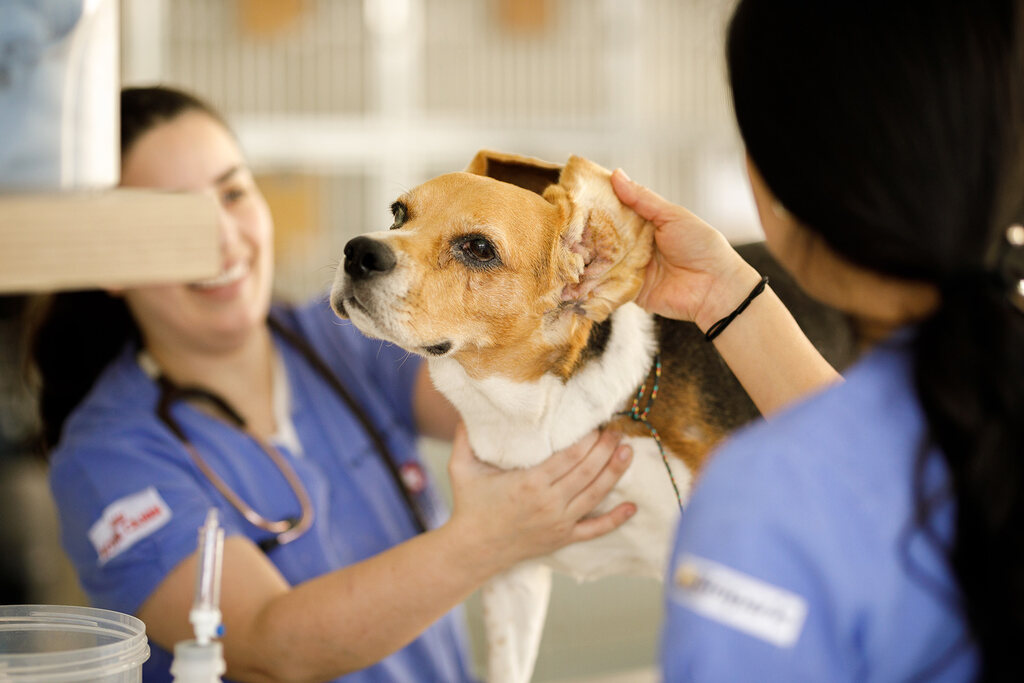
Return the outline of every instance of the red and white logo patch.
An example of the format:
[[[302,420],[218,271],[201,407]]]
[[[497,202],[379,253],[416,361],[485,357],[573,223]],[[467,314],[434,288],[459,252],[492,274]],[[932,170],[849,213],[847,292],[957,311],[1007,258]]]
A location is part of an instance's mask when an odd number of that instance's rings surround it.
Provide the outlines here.
[[[408,491],[417,494],[421,492],[426,488],[427,482],[426,475],[422,467],[417,462],[405,462],[400,467],[400,474],[403,482]]]
[[[171,511],[154,487],[149,487],[139,492],[122,498],[112,503],[105,508],[100,518],[90,528],[88,535],[97,553],[101,566],[165,525],[172,517]]]

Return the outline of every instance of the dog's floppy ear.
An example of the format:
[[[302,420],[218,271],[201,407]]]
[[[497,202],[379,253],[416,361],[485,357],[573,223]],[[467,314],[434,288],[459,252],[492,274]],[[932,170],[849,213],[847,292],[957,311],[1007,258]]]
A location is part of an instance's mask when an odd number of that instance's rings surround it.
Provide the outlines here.
[[[521,187],[541,195],[550,185],[558,184],[562,166],[534,158],[485,150],[480,150],[466,169],[468,173],[485,176]]]
[[[484,150],[477,153],[467,168],[467,172],[510,183],[541,195],[550,202],[565,209],[560,212],[563,221],[561,240],[552,255],[560,292],[560,307],[602,322],[617,307],[633,299],[639,291],[652,249],[653,226],[620,203],[612,188],[609,171],[584,158],[572,156],[565,166],[529,157]]]
[[[569,204],[568,219],[562,234],[561,257],[564,285],[561,295],[562,304],[594,321],[604,321],[617,307],[635,298],[642,284],[646,266],[652,254],[654,226],[620,202],[611,185],[611,173],[593,162],[573,155],[562,171],[558,185],[549,187],[544,196],[551,202]]]

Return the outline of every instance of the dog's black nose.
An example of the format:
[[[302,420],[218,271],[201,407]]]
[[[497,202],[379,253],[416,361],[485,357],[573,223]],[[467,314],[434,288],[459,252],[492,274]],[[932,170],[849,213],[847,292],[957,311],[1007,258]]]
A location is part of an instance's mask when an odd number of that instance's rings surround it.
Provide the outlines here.
[[[394,253],[389,246],[382,242],[365,236],[358,236],[349,241],[344,248],[344,270],[354,280],[366,279],[378,273],[388,272],[394,268],[396,261]]]

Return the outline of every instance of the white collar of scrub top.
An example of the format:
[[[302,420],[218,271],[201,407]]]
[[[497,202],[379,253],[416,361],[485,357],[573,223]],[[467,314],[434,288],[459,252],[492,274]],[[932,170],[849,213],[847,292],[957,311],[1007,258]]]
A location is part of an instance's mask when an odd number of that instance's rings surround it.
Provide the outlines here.
[[[294,425],[291,415],[292,400],[290,383],[285,366],[280,354],[275,350],[273,354],[272,405],[277,430],[270,440],[276,446],[285,448],[288,452],[298,457],[304,454],[302,445]],[[158,364],[149,352],[143,348],[136,355],[137,363],[146,375],[155,380],[162,374]]]

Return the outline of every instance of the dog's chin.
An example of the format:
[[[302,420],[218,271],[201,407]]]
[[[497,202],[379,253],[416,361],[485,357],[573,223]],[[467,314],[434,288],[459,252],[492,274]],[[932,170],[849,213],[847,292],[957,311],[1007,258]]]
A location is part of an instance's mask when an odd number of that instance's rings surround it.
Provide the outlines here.
[[[396,341],[384,331],[371,312],[353,296],[349,296],[342,299],[335,307],[344,309],[346,316],[360,332],[367,336],[388,341]]]
[[[371,334],[370,329],[376,330],[379,326],[376,322],[376,316],[372,313],[370,308],[358,299],[353,287],[346,281],[334,287],[329,298],[331,308],[338,317],[351,320],[358,329],[368,336],[380,337],[380,334]]]
[[[349,317],[345,303],[345,299],[352,295],[345,290],[349,289],[340,283],[336,283],[333,287],[329,295],[329,303],[332,310],[338,318],[347,319]]]
[[[452,340],[447,339],[424,341],[408,339],[404,335],[395,333],[387,323],[388,315],[382,318],[374,313],[372,307],[359,300],[351,287],[341,287],[332,292],[330,299],[331,308],[339,318],[348,319],[360,332],[366,336],[395,344],[412,353],[428,358],[440,358],[453,354],[456,346]]]
[[[343,319],[348,319],[349,316],[342,300],[338,300],[336,301],[332,299],[331,302],[331,307],[336,316]]]
[[[435,356],[439,354],[426,349],[433,348],[437,352],[437,348],[429,347],[408,339],[398,331],[394,330],[392,325],[388,324],[387,316],[382,317],[375,314],[372,308],[366,305],[353,295],[341,298],[337,304],[332,304],[337,308],[342,308],[350,321],[360,332],[366,336],[397,345],[412,353],[425,356]],[[440,353],[446,353],[451,345],[449,344]]]

